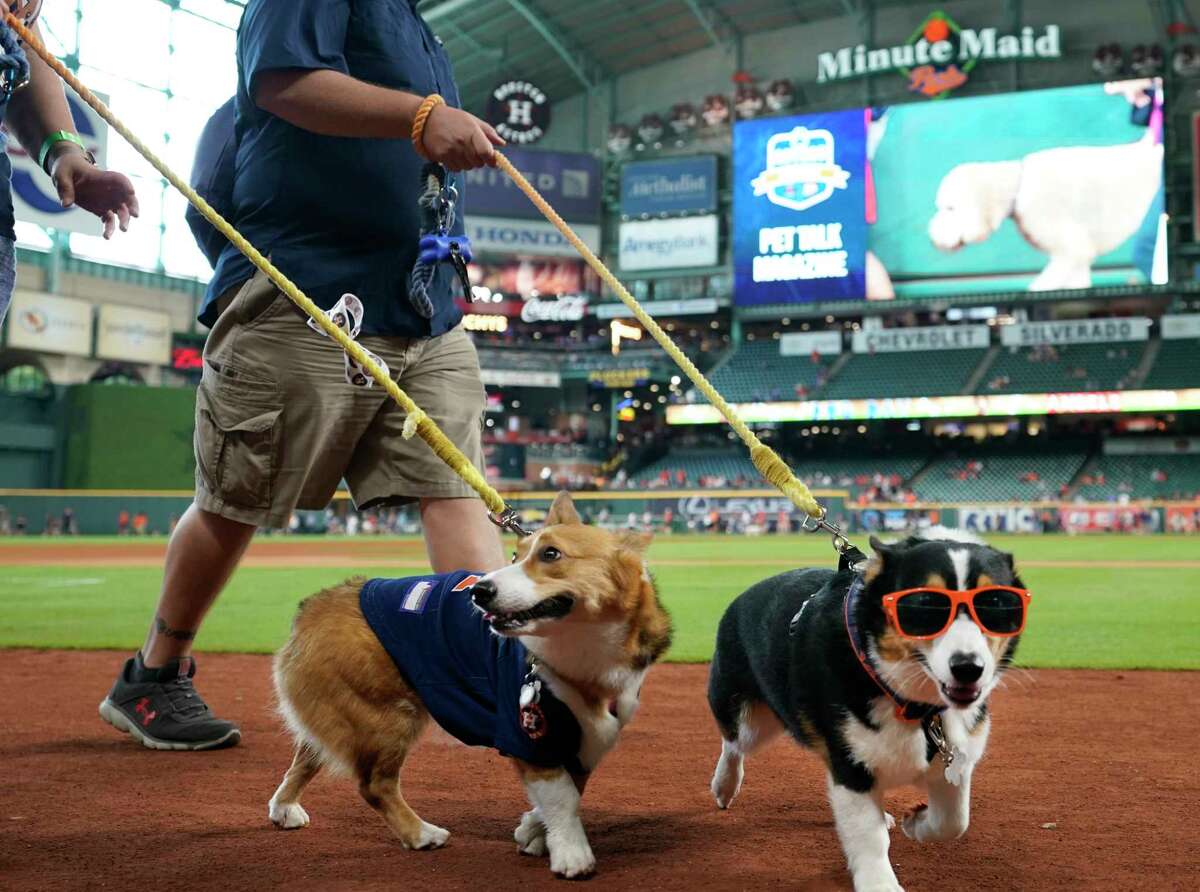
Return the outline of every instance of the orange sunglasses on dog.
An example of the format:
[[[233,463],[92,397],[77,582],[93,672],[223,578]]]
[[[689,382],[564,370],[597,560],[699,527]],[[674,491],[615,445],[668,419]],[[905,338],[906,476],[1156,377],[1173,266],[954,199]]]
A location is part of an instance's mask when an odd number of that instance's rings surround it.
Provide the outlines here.
[[[930,587],[912,588],[888,594],[881,598],[884,612],[895,629],[906,638],[922,640],[937,637],[947,630],[956,617],[960,605],[965,605],[972,620],[985,634],[995,637],[1012,637],[1023,632],[1031,596],[1028,590],[1006,586],[985,586],[976,589],[961,591]]]

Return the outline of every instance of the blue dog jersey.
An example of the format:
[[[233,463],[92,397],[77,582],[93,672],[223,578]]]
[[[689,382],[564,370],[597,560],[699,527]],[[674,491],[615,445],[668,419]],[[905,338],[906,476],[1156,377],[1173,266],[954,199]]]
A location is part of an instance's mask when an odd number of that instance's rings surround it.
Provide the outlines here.
[[[469,591],[480,576],[467,570],[447,574],[368,581],[361,590],[360,603],[363,615],[407,682],[414,688],[434,720],[449,733],[468,745],[493,747],[503,754],[543,767],[563,767],[575,773],[583,771],[577,759],[582,735],[579,725],[571,711],[542,684],[539,705],[545,717],[545,733],[535,740],[522,728],[519,697],[530,664],[527,649],[518,639],[497,637],[471,601]]]

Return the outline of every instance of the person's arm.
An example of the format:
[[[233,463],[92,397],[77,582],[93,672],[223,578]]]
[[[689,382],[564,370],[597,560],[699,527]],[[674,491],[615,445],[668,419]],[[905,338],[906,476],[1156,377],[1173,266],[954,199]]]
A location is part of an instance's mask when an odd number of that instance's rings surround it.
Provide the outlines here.
[[[413,118],[424,97],[367,83],[341,72],[328,69],[278,69],[261,72],[254,81],[254,102],[261,109],[295,126],[320,135],[365,138],[402,139],[410,137]],[[422,139],[424,150],[431,159],[455,171],[495,164],[494,149],[506,143],[489,124],[464,111],[447,106],[438,106],[428,117]]]
[[[55,143],[46,163],[64,208],[76,204],[101,218],[104,224],[104,238],[110,238],[117,225],[123,232],[128,229],[130,217],[139,216],[138,202],[131,183],[123,174],[101,170],[92,164],[78,145],[65,140]],[[62,85],[57,75],[36,53],[26,50],[31,73],[29,82],[12,96],[4,119],[31,157],[37,160],[44,140],[57,131],[76,132]],[[32,29],[40,40],[40,31],[35,23]]]

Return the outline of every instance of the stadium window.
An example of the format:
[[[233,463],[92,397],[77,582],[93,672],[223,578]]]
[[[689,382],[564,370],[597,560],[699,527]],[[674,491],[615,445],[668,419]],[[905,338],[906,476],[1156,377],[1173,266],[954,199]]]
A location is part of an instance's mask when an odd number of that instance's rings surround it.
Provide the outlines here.
[[[233,0],[125,0],[119,17],[112,14],[112,0],[66,0],[44,5],[40,21],[49,48],[72,64],[86,85],[107,96],[110,107],[158,154],[181,175],[188,176],[199,134],[211,113],[233,95],[236,87],[235,41],[244,3]],[[195,245],[184,218],[185,201],[118,134],[109,131],[106,166],[130,175],[139,198],[142,216],[119,238],[106,242],[97,235],[72,234],[69,241],[72,254],[104,263],[136,267],[206,281],[212,272]],[[17,224],[18,242],[25,247],[48,251],[53,242],[44,229],[30,224]],[[135,30],[127,28],[130,21],[138,22]]]
[[[26,364],[12,367],[0,374],[0,393],[23,396],[38,396],[50,394],[52,388],[51,383],[44,370],[37,366]]]

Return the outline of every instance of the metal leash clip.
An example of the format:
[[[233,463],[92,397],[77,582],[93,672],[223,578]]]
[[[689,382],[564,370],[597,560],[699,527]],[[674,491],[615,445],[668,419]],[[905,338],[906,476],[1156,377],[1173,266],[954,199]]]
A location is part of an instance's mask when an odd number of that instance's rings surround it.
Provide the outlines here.
[[[521,525],[519,513],[513,507],[508,507],[497,516],[489,512],[488,517],[497,527],[506,532],[510,532],[515,534],[520,538],[524,538],[530,535],[530,531],[526,529]]]
[[[822,529],[831,535],[832,543],[840,558],[840,564],[839,569],[848,569],[859,572],[867,560],[867,556],[849,541],[841,528],[827,520],[827,509],[823,506],[819,506],[819,514],[815,516],[806,515],[801,522],[801,530],[805,532],[816,532]]]

